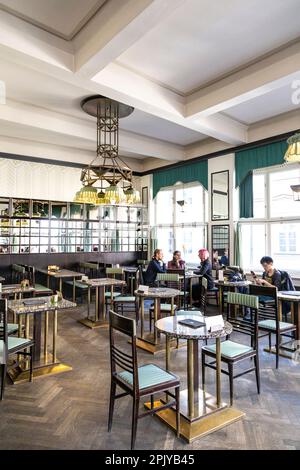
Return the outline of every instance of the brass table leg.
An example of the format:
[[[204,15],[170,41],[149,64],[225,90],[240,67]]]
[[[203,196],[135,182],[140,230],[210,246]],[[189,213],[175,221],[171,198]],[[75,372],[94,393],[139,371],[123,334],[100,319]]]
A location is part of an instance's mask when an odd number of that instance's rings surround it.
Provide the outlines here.
[[[75,277],[73,277],[73,300],[74,304],[76,300],[76,288],[75,281]]]
[[[59,290],[62,295],[62,278],[60,278],[59,281]]]
[[[187,348],[188,350],[187,374],[188,384],[188,408],[189,416],[192,418],[194,414],[194,365],[193,344],[193,340],[189,339]]]
[[[171,301],[171,316],[174,316],[174,299],[172,296]]]
[[[189,286],[190,296],[190,308],[194,307],[193,306],[192,291],[192,287],[193,283],[192,282],[192,278],[190,278]]]
[[[50,288],[50,277],[51,276],[47,275],[47,288]]]
[[[170,339],[168,335],[166,333],[166,370],[169,371],[170,369]]]
[[[56,348],[57,344],[57,310],[55,310],[53,314],[53,360],[54,364],[57,360],[57,356],[56,358],[57,350],[56,352],[57,346]]]
[[[144,339],[144,297],[141,297],[140,308],[141,319],[140,317],[141,324],[141,338]]]
[[[49,325],[49,311],[45,312],[45,318],[44,335],[44,352],[45,362],[47,362],[47,351],[48,343]]]
[[[28,313],[25,317],[25,338],[28,339],[29,339],[30,335],[30,316]],[[29,366],[29,361],[26,357],[25,365],[26,363],[26,370]],[[25,351],[28,353],[29,353],[29,348]]]
[[[295,324],[295,302],[292,302],[291,305],[291,323]],[[281,317],[282,319],[282,316]]]
[[[158,319],[158,315],[160,318],[160,300],[159,298],[155,298],[154,303],[154,344],[157,345],[158,343],[158,337],[157,330],[155,326],[156,323]]]
[[[221,403],[221,346],[220,337],[216,338],[216,397],[217,407],[220,407]]]
[[[222,315],[223,311],[222,313],[223,307],[223,290],[221,286],[219,286],[218,289],[219,305],[219,314]]]
[[[18,315],[18,337],[21,338],[22,334],[22,315]]]
[[[90,311],[91,295],[91,289],[89,285],[88,287],[88,301],[87,312],[87,316],[88,320],[90,316]]]
[[[99,307],[99,287],[96,287],[95,298],[95,320],[96,322],[99,321],[98,313]]]
[[[282,302],[279,298],[278,305],[278,311],[279,321],[282,321]]]

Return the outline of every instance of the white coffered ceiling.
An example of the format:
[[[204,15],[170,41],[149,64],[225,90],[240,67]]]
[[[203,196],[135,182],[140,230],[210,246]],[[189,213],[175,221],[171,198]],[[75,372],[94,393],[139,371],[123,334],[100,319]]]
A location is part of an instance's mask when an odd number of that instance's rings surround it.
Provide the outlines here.
[[[81,111],[80,101],[91,94],[102,94],[135,107],[134,113],[120,122],[120,153],[137,161],[137,167],[141,168],[142,162],[163,161],[167,163],[179,161],[201,153],[201,148],[209,149],[208,142],[229,146],[244,144],[253,138],[252,127],[262,120],[276,118],[278,131],[278,117],[285,115],[285,124],[288,114],[300,109],[298,104],[291,100],[292,84],[300,82],[300,33],[299,0],[138,0],[0,0],[0,79],[6,84],[7,104],[0,106],[0,144],[5,137],[46,144],[71,151],[77,149],[86,154],[85,162],[94,151],[96,143],[95,120]]]

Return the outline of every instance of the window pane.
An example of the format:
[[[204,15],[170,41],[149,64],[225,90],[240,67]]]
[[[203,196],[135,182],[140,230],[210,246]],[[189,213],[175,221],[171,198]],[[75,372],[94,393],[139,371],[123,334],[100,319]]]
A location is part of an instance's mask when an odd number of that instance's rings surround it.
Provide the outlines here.
[[[176,228],[176,244],[175,249],[181,251],[182,257],[187,263],[191,263],[198,264],[198,250],[206,246],[206,229],[205,225],[200,227],[192,227]]]
[[[266,254],[265,241],[265,224],[241,224],[241,254],[242,266],[246,271],[253,270],[261,270],[260,259]]]
[[[169,190],[171,191],[159,191],[156,197],[156,223],[159,224],[169,224],[173,223],[173,191]]]
[[[172,255],[175,248],[174,247],[174,239],[173,230],[170,226],[170,228],[158,228],[157,231],[157,244],[158,242],[157,248],[159,248],[163,250],[164,258],[164,262],[166,262],[172,259]]]
[[[283,171],[277,172],[270,174],[270,188],[271,210],[271,217],[277,217],[300,216],[300,206],[299,202],[293,200],[293,193],[290,186],[294,184],[299,184],[300,180],[300,170],[294,169],[295,170]]]
[[[279,269],[285,270],[291,273],[299,273],[300,269],[300,223],[275,223],[271,225],[271,256],[273,257],[275,266]]]
[[[265,199],[265,175],[255,175],[254,173],[253,178],[253,206],[254,218],[264,218],[265,216],[265,204],[266,206]]]
[[[176,223],[201,222],[203,222],[204,215],[203,200],[203,189],[201,185],[198,186],[187,188],[176,189],[175,193],[176,219]]]

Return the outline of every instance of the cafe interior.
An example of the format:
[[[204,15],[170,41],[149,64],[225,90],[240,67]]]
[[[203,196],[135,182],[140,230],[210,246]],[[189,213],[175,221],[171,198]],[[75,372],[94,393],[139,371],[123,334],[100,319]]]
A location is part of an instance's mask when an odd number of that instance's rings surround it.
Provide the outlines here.
[[[0,0],[0,449],[19,450],[280,450],[300,450],[300,37],[299,0],[166,0]]]

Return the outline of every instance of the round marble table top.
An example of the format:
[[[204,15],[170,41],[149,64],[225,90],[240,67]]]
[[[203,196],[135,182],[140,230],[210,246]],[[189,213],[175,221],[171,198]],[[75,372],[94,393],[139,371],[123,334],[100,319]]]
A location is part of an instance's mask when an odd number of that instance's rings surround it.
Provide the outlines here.
[[[278,300],[283,300],[296,302],[300,302],[300,295],[294,293],[298,291],[279,291],[277,294]]]
[[[137,296],[148,298],[172,298],[180,295],[180,291],[176,289],[168,288],[164,288],[160,287],[162,288],[149,288],[148,292],[140,292],[137,290],[133,293]]]
[[[167,335],[171,337],[185,339],[197,339],[201,340],[206,339],[221,337],[228,335],[232,332],[232,326],[229,322],[225,321],[223,328],[217,331],[211,332],[207,331],[207,327],[205,326],[197,328],[192,328],[181,324],[178,322],[187,319],[192,319],[199,322],[204,321],[204,317],[199,315],[186,314],[188,315],[172,316],[166,317],[158,320],[155,324],[156,328],[162,333]]]

